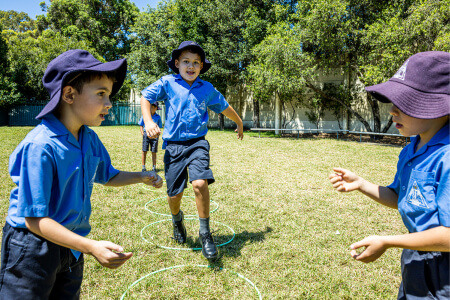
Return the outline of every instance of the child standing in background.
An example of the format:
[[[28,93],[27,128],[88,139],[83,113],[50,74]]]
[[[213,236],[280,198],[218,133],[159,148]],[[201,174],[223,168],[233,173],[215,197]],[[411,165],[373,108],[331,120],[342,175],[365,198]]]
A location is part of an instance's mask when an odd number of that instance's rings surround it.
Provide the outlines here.
[[[140,126],[140,131],[143,138],[142,145],[142,172],[146,171],[146,158],[149,147],[152,154],[152,164],[153,166],[152,171],[156,172],[156,166],[158,146],[158,137],[153,139],[146,135],[145,124],[142,116],[138,123]],[[153,103],[150,108],[152,120],[161,128],[162,126],[162,121],[160,116],[156,112],[159,108],[157,103]]]

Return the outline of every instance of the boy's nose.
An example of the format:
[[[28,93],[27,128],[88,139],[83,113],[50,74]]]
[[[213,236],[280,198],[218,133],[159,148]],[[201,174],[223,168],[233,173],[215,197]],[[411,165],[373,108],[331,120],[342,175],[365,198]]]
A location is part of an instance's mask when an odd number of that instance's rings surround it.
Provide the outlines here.
[[[109,98],[110,97],[104,97],[106,98],[105,103],[106,104],[104,104],[107,109],[110,109],[112,106],[112,104]]]

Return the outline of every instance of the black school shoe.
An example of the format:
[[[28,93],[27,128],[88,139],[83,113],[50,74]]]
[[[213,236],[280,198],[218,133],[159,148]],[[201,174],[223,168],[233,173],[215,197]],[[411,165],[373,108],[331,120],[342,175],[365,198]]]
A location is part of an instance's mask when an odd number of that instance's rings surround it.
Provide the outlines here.
[[[202,247],[202,252],[203,256],[209,260],[213,260],[217,259],[218,255],[218,252],[212,236],[210,232],[209,232],[201,234],[199,232],[199,237]]]
[[[187,232],[185,226],[183,222],[184,216],[182,211],[180,211],[182,215],[182,217],[181,221],[173,221],[172,219],[173,229],[173,238],[177,243],[182,244],[186,243],[187,237]]]

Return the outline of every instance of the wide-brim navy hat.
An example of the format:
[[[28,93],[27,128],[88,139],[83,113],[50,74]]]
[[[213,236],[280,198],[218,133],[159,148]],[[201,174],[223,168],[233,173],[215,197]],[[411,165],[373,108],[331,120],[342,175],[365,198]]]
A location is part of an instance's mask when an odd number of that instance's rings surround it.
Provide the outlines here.
[[[364,88],[375,98],[384,103],[392,103],[404,113],[412,117],[423,119],[433,119],[445,116],[450,114],[450,53],[439,51],[429,51],[415,54],[409,58],[405,62],[392,78],[383,83]]]
[[[175,65],[175,60],[179,58],[180,54],[185,50],[190,48],[194,48],[198,50],[200,56],[203,63],[203,68],[201,69],[200,74],[202,74],[209,70],[211,66],[211,64],[206,58],[205,52],[204,51],[201,46],[196,43],[197,42],[189,41],[184,41],[179,45],[178,49],[173,50],[172,52],[172,56],[171,60],[167,61],[167,65],[176,73],[179,74],[179,70]]]
[[[123,83],[126,76],[127,67],[127,63],[126,59],[122,59],[114,61],[102,63],[87,51],[78,49],[66,51],[51,61],[47,67],[42,80],[44,86],[48,91],[50,95],[50,100],[47,104],[37,116],[36,119],[39,119],[52,112],[57,106],[61,97],[61,91],[68,78],[71,78],[70,74],[86,71],[103,72],[116,72],[115,77],[116,80],[113,85],[110,97],[114,96],[119,90]]]

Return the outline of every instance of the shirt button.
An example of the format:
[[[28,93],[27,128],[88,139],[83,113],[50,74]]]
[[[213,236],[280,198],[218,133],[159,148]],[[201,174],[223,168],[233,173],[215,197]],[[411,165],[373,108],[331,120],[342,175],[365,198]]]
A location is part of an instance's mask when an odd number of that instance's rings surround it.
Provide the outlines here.
[[[402,190],[406,190],[406,187],[404,186],[402,186]]]
[[[407,165],[410,166],[413,164],[410,162],[409,161]]]
[[[87,216],[86,217],[85,215],[84,220],[87,220]]]

